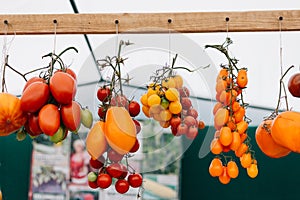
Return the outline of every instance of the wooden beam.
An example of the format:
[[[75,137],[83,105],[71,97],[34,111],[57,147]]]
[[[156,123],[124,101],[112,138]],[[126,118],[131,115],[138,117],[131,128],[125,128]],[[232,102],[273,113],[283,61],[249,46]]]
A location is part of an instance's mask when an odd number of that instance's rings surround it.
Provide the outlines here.
[[[116,27],[115,20],[119,20],[118,28],[120,33],[128,32],[139,33],[156,33],[167,32],[170,28],[172,32],[189,33],[220,32],[226,31],[226,17],[229,18],[228,26],[230,32],[246,32],[269,31],[279,31],[279,16],[283,17],[282,24],[282,31],[300,31],[300,10],[275,10],[273,11],[256,11],[234,12],[200,12],[178,13],[127,13],[105,14],[42,14],[0,15],[0,22],[4,23],[4,27],[1,31],[1,35],[5,33],[5,21],[8,22],[8,34],[14,34],[14,31],[17,35],[30,34],[53,34],[54,30],[54,25],[53,20],[57,20],[57,34],[112,34],[116,32]],[[167,23],[170,18],[172,23]]]

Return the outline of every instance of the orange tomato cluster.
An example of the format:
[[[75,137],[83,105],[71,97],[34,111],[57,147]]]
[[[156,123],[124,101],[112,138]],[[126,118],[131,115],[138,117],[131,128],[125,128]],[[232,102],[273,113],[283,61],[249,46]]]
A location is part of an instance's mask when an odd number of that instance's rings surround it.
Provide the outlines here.
[[[179,75],[176,75],[162,79],[160,82],[153,82],[146,87],[148,88],[147,93],[141,96],[140,100],[142,104],[142,110],[145,115],[149,118],[153,118],[154,120],[158,121],[162,128],[166,128],[171,127],[172,134],[175,136],[179,136],[184,135],[189,139],[194,139],[198,134],[198,128],[202,130],[205,126],[204,122],[198,120],[198,113],[196,109],[192,105],[191,99],[189,98],[190,92],[183,84],[183,78]]]
[[[216,155],[224,154],[230,151],[234,152],[236,157],[240,158],[240,163],[242,167],[247,169],[247,173],[251,178],[255,178],[258,173],[257,162],[254,157],[248,143],[248,134],[247,136],[248,123],[245,116],[246,110],[242,98],[242,92],[248,83],[247,72],[246,68],[239,69],[237,74],[234,74],[233,70],[226,68],[222,68],[219,72],[216,81],[216,96],[217,102],[214,107],[213,111],[214,117],[214,124],[216,131],[213,139],[211,142],[211,152]],[[219,177],[220,182],[224,184],[228,184],[231,178],[236,178],[239,173],[238,167],[234,160],[226,161],[226,158],[224,165],[219,157],[216,157],[211,163],[209,170],[210,174],[214,177]]]

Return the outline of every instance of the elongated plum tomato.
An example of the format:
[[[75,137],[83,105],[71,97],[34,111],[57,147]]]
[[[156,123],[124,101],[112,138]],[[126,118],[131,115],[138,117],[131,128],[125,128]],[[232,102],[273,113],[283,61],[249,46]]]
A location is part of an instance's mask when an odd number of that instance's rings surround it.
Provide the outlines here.
[[[23,93],[21,99],[21,109],[25,112],[34,113],[36,112],[44,106],[47,102],[49,98],[50,94],[49,87],[46,83],[42,82],[35,82],[31,84],[30,84]]]
[[[61,71],[57,71],[59,72],[54,73],[52,77],[50,78],[50,82],[49,87],[50,85],[50,90],[53,96],[58,103],[63,104],[67,104],[71,103],[74,98],[76,94],[77,87],[76,82],[72,76],[67,73]]]
[[[77,81],[77,77],[74,71],[69,68],[68,68],[64,70],[59,69],[61,70],[54,71],[56,72],[54,73],[60,72],[64,72],[70,75],[74,78],[75,81]]]
[[[80,106],[76,101],[72,101],[71,103],[67,105],[63,105],[60,110],[62,119],[63,122],[66,127],[67,128],[72,131],[76,131],[79,127],[81,122],[80,114],[81,116],[81,110]]]
[[[53,104],[48,104],[44,106],[43,106],[39,113],[38,119],[39,125],[44,134],[51,136],[55,134],[58,130],[60,126],[60,113],[57,106]]]
[[[44,82],[45,84],[45,80],[43,78],[37,77],[33,77],[29,79],[26,83],[23,89],[23,93],[25,91],[28,86],[35,82]]]

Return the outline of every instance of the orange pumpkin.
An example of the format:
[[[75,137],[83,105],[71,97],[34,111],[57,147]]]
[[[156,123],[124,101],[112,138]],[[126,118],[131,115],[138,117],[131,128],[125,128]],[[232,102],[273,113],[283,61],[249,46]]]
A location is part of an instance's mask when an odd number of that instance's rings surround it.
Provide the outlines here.
[[[86,147],[87,151],[94,160],[98,159],[107,149],[107,142],[105,137],[104,130],[105,123],[102,121],[97,121],[90,130],[87,136],[86,141]]]
[[[286,111],[281,113],[274,119],[274,120],[272,124],[271,133],[272,137],[276,143],[291,150],[295,152],[300,153],[300,114],[299,112],[291,111]]]
[[[258,145],[262,152],[266,155],[272,158],[279,158],[283,157],[287,155],[291,152],[290,149],[288,149],[276,143],[273,139],[271,132],[271,127],[273,120],[266,120],[262,122],[261,123],[256,130],[255,138]]]
[[[111,148],[115,150],[119,154],[123,155],[127,153],[131,150],[134,145],[136,141],[136,128],[134,123],[130,115],[127,110],[123,107],[119,107],[113,106],[108,109],[106,115],[105,130],[105,134],[107,141]]]
[[[20,99],[13,95],[8,93],[0,93],[0,136],[6,136],[16,131],[22,127],[25,123],[27,119],[26,115],[25,114],[21,109],[20,105]]]

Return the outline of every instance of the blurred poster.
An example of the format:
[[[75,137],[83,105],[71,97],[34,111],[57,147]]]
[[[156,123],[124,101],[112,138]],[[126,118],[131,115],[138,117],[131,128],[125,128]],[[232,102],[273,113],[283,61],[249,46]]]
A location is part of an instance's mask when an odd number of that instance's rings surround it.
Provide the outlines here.
[[[69,199],[72,200],[98,200],[99,198],[99,189],[92,189],[88,187],[90,186],[85,186],[79,185],[81,186],[75,185],[70,185],[69,188],[69,195],[70,195]]]
[[[41,135],[34,139],[33,144],[32,162],[31,169],[31,177],[30,186],[29,199],[36,200],[63,200],[67,199],[67,185],[69,178],[70,171],[69,166],[69,157],[70,152],[69,148],[70,144],[68,138],[62,142],[57,144],[53,144],[46,135]]]

